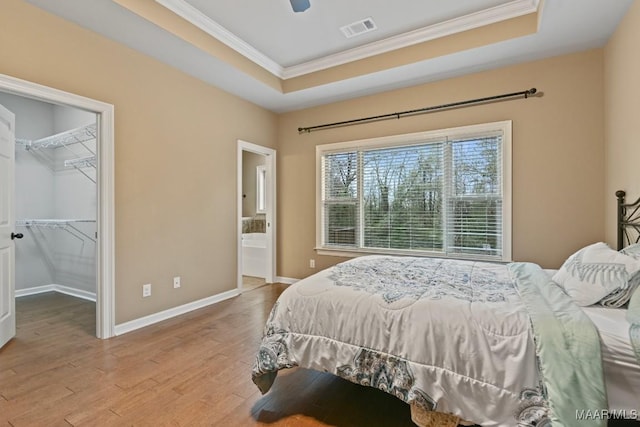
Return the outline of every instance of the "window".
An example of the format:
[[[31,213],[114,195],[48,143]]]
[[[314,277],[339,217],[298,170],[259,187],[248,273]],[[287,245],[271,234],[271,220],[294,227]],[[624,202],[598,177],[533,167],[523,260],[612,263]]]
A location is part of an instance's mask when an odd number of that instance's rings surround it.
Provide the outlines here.
[[[510,261],[511,121],[428,132],[317,146],[318,169],[317,248],[321,253],[380,253],[413,254],[499,260]]]

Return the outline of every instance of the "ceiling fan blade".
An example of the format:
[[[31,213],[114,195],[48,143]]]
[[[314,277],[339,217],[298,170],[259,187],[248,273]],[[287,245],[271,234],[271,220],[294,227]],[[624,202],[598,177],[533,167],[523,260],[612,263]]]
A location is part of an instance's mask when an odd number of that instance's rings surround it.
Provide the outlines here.
[[[303,12],[310,8],[310,0],[290,0],[290,2],[294,12]]]

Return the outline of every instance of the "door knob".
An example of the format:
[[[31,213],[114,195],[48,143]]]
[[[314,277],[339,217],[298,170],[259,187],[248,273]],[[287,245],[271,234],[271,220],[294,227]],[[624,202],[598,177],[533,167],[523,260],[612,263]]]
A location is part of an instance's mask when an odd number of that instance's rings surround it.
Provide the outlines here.
[[[11,238],[12,240],[17,239],[21,239],[25,236],[21,233],[17,233],[17,234],[12,232],[11,234]]]

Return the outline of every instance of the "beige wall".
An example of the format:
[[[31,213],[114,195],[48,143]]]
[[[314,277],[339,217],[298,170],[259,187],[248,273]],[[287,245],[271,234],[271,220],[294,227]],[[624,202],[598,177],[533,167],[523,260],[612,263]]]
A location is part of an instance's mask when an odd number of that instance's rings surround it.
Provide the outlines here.
[[[640,195],[640,57],[638,50],[640,39],[640,2],[635,1],[604,49],[605,119],[606,163],[606,197],[614,194],[616,190],[626,190],[628,202],[635,201]],[[605,225],[607,242],[611,245],[616,245],[616,207],[609,204],[606,210]]]
[[[240,139],[275,148],[277,119],[274,114],[204,83],[159,62],[17,0],[3,0],[0,27],[1,52],[0,73],[53,87],[115,105],[116,301],[116,324],[236,288],[236,140]],[[141,289],[143,283],[153,283],[153,296],[143,299]],[[171,285],[174,274],[182,276],[182,287],[175,291]]]
[[[278,275],[300,279],[315,271],[308,268],[310,258],[315,258],[317,268],[324,268],[342,259],[316,255],[315,250],[315,146],[320,144],[505,120],[513,120],[513,259],[537,262],[545,267],[557,267],[574,251],[585,244],[604,239],[604,217],[603,204],[616,202],[610,197],[604,197],[603,52],[599,49],[581,53],[528,63],[443,81],[281,115],[278,128],[278,213]],[[527,100],[515,100],[432,114],[298,135],[297,128],[331,122],[528,89],[537,87],[545,95]]]

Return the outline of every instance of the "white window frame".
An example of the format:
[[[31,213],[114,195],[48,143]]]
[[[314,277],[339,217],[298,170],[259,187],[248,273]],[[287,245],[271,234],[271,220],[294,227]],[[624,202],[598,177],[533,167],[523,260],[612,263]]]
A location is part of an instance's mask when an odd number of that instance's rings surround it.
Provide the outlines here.
[[[354,257],[371,254],[383,254],[425,256],[449,257],[508,262],[512,261],[512,122],[508,120],[481,124],[391,136],[325,144],[316,146],[316,252],[321,255],[348,257]],[[502,208],[502,256],[500,260],[495,257],[485,257],[481,255],[449,254],[441,252],[389,249],[323,247],[323,234],[325,229],[322,198],[323,182],[322,157],[327,154],[343,152],[350,150],[384,148],[414,144],[427,141],[448,138],[452,139],[495,131],[502,132]],[[364,226],[360,220],[361,233]]]

